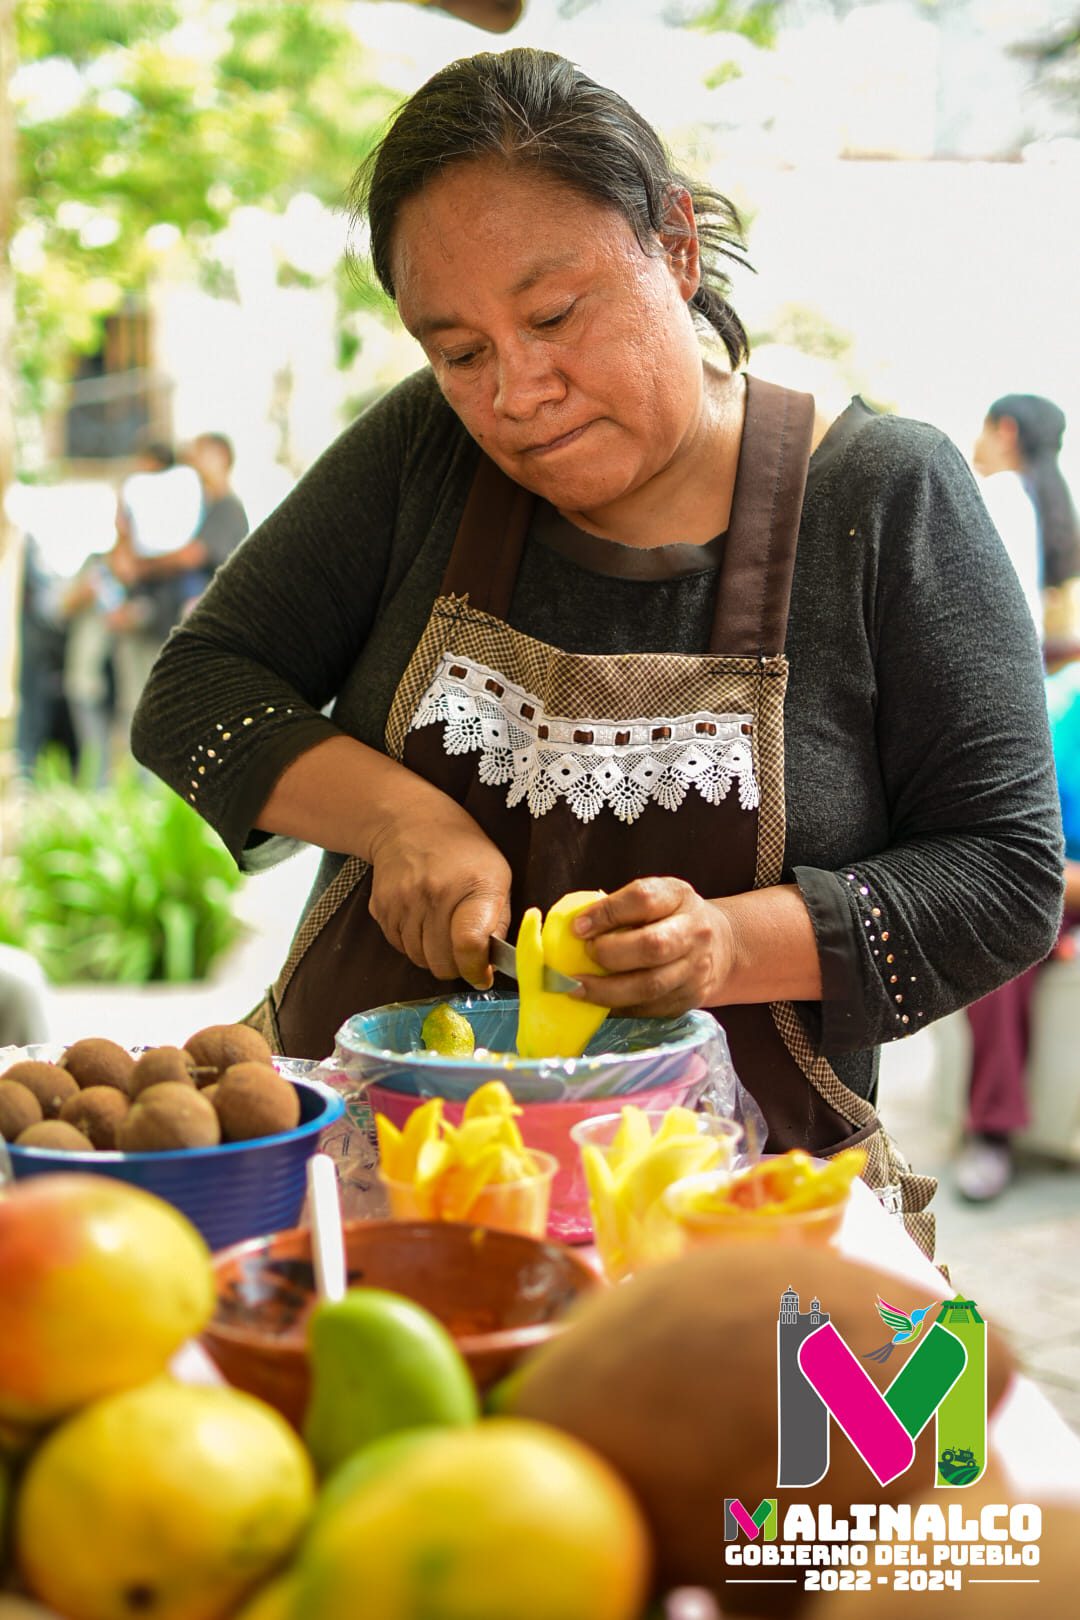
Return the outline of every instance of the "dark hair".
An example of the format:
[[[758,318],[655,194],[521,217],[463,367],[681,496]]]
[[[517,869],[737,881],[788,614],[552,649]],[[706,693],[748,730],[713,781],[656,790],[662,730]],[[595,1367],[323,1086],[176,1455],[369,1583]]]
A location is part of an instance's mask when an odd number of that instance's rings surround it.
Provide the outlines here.
[[[1018,445],[1024,462],[1022,477],[1036,510],[1041,550],[1044,585],[1056,586],[1080,574],[1080,523],[1068,487],[1057,463],[1067,420],[1063,411],[1049,399],[1037,395],[1011,394],[996,400],[986,414],[993,423],[1007,417],[1016,423]]]
[[[173,447],[168,442],[151,439],[139,441],[137,445],[137,453],[144,458],[152,460],[163,470],[167,470],[173,467],[176,459]]]
[[[197,442],[200,442],[213,445],[222,451],[226,459],[229,469],[233,467],[235,459],[235,452],[231,439],[223,433],[215,431],[207,431],[197,434]]]
[[[398,110],[385,136],[359,169],[349,193],[354,219],[369,221],[371,257],[380,285],[394,297],[390,257],[393,233],[400,205],[454,163],[495,156],[512,165],[555,180],[618,211],[627,219],[644,251],[653,251],[655,234],[670,226],[671,189],[684,187],[693,200],[701,248],[701,283],[690,303],[721,336],[733,367],[747,358],[748,340],[743,324],[726,299],[730,284],[718,261],[726,259],[746,265],[741,223],[734,205],[722,195],[678,173],[655,130],[618,93],[597,84],[572,63],[555,53],[519,47],[500,53],[483,53],[453,62],[434,75]]]

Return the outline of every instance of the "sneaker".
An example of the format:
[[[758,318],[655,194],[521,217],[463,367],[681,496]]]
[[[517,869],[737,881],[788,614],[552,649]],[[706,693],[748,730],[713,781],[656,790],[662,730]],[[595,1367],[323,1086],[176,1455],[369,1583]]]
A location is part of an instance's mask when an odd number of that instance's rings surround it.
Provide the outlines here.
[[[954,1178],[957,1189],[964,1198],[972,1202],[988,1202],[998,1198],[1010,1183],[1013,1173],[1013,1161],[1011,1147],[1007,1139],[993,1140],[979,1136],[966,1138],[957,1157],[954,1169]]]

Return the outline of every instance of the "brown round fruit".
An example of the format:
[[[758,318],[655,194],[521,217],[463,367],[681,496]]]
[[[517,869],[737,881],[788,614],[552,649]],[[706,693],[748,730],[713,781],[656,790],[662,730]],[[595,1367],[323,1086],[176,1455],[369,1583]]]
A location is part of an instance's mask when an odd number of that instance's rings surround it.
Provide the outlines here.
[[[129,1091],[135,1061],[129,1052],[112,1040],[105,1038],[84,1038],[69,1046],[60,1061],[61,1066],[70,1073],[81,1087],[109,1085],[125,1093]]]
[[[45,1149],[64,1152],[92,1153],[95,1149],[90,1139],[74,1126],[58,1119],[48,1119],[29,1127],[20,1134],[15,1143],[16,1147]]]
[[[163,1083],[175,1083],[196,1086],[195,1062],[189,1052],[176,1046],[164,1045],[147,1051],[136,1060],[131,1078],[130,1096],[134,1099],[151,1086]]]
[[[278,1134],[296,1128],[300,1119],[300,1104],[297,1090],[268,1064],[246,1062],[230,1066],[217,1085],[213,1104],[221,1122],[222,1138],[227,1141],[241,1141]]]
[[[19,1081],[0,1081],[0,1139],[14,1141],[21,1132],[42,1121],[43,1115],[39,1101],[32,1091]]]
[[[43,1117],[48,1120],[58,1118],[63,1103],[77,1092],[78,1086],[74,1078],[58,1065],[34,1060],[20,1060],[10,1067],[1,1078],[6,1081],[16,1081],[32,1092],[40,1105]]]
[[[815,1300],[858,1357],[877,1349],[885,1336],[875,1306],[879,1296],[907,1313],[935,1304],[935,1290],[853,1262],[831,1250],[747,1241],[704,1248],[643,1273],[586,1301],[564,1333],[528,1360],[510,1400],[514,1414],[551,1423],[577,1436],[611,1463],[636,1493],[653,1532],[661,1588],[703,1585],[742,1614],[791,1612],[802,1599],[801,1587],[759,1583],[733,1592],[716,1519],[717,1503],[737,1496],[750,1510],[777,1490],[777,1324],[783,1294],[793,1287],[805,1313]],[[935,1476],[934,1424],[925,1426],[913,1465],[887,1486],[879,1486],[846,1437],[832,1424],[829,1469],[819,1485],[798,1487],[800,1502],[832,1505],[838,1517],[857,1500],[902,1501],[922,1493]],[[1014,1364],[999,1334],[991,1330],[987,1342],[987,1399],[990,1412],[1000,1400]],[[879,1389],[887,1388],[898,1366],[864,1359],[859,1362]],[[936,1300],[952,1293],[942,1278]]]
[[[271,1063],[272,1053],[263,1036],[249,1026],[236,1023],[209,1026],[193,1035],[185,1044],[185,1048],[192,1056],[200,1072],[197,1079],[200,1086],[207,1085],[220,1079],[225,1070],[233,1065],[245,1062]]]
[[[214,1109],[195,1088],[183,1083],[167,1082],[144,1090],[117,1129],[117,1147],[124,1152],[154,1152],[217,1145],[221,1139],[220,1125]]]
[[[105,1086],[84,1087],[61,1108],[60,1120],[74,1126],[89,1138],[95,1149],[110,1151],[116,1148],[116,1133],[120,1123],[127,1114],[131,1105],[126,1095],[113,1087]]]

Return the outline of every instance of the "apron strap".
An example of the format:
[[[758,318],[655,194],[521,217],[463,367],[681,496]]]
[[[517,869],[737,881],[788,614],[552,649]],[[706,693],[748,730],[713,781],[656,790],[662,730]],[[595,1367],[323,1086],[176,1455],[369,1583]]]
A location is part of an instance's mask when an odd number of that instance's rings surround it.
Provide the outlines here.
[[[783,653],[793,572],[814,424],[814,398],[746,376],[746,408],[729,524],[720,572],[710,652],[759,657]]]
[[[481,452],[442,582],[440,596],[468,595],[471,606],[506,621],[535,497],[532,493],[510,479],[490,458]]]

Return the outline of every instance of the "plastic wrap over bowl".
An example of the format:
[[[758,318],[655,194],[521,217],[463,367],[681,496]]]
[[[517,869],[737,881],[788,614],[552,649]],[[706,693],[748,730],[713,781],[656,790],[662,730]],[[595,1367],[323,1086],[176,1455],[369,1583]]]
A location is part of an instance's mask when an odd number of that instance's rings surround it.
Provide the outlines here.
[[[421,1100],[442,1096],[447,1120],[457,1124],[469,1095],[491,1080],[501,1079],[524,1110],[518,1121],[526,1145],[555,1155],[560,1164],[553,1184],[548,1234],[566,1242],[590,1242],[592,1235],[585,1185],[569,1129],[579,1121],[630,1101],[650,1110],[699,1105],[742,1122],[757,1109],[736,1078],[723,1029],[710,1014],[696,1010],[671,1019],[608,1017],[580,1058],[525,1060],[514,1053],[518,1011],[517,996],[463,995],[444,999],[472,1023],[478,1051],[470,1058],[449,1057],[422,1049],[420,1029],[435,1000],[389,1004],[352,1017],[338,1031],[335,1054],[318,1069],[318,1075],[346,1095],[354,1129],[344,1142],[339,1134],[337,1152],[347,1204],[350,1179],[369,1179],[372,1161],[369,1108],[400,1127]]]

